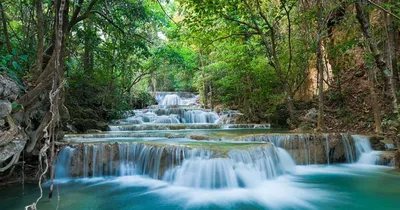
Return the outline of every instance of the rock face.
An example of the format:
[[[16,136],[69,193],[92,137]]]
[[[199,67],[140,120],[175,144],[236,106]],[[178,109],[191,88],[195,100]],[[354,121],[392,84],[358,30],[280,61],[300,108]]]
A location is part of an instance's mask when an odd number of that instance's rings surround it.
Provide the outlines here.
[[[12,103],[18,96],[19,88],[16,82],[6,76],[0,75],[0,141],[0,172],[7,171],[11,165],[17,162],[19,155],[24,148],[26,143],[27,137],[24,131],[20,128],[15,126],[13,120],[9,118],[6,121],[6,116],[10,115],[12,111]],[[9,129],[2,132],[6,125]],[[5,123],[8,122],[8,125]]]
[[[317,111],[315,108],[311,108],[313,109],[308,110],[303,119],[301,123],[297,129],[295,130],[300,131],[309,131],[315,128],[316,126],[317,119],[318,115]]]
[[[10,102],[7,100],[0,100],[0,119],[5,117],[9,115],[10,114],[12,110],[12,106]]]
[[[297,164],[303,165],[312,164],[321,164],[344,163],[353,163],[356,159],[356,153],[353,140],[352,142],[351,135],[345,134],[311,134],[266,134],[245,136],[238,139],[244,141],[262,141],[274,143],[276,146],[281,147],[288,151]]]
[[[155,179],[161,179],[166,170],[175,166],[183,161],[184,155],[189,153],[190,148],[182,146],[174,146],[151,144],[107,143],[100,144],[89,144],[69,145],[74,148],[74,151],[69,169],[69,176],[74,177],[94,177],[106,175],[120,175],[145,174]]]
[[[185,159],[198,158],[228,158],[232,159],[235,155],[230,156],[229,153],[237,154],[241,157],[242,152],[249,152],[254,151],[256,155],[277,157],[273,144],[251,145],[247,145],[244,147],[235,148],[203,147],[192,148],[188,146],[141,143],[98,143],[96,144],[70,144],[68,149],[73,149],[73,155],[69,155],[70,160],[66,161],[63,167],[67,168],[68,175],[72,177],[88,177],[111,176],[140,175],[147,175],[154,179],[162,179],[166,171],[182,164]],[[58,158],[61,160],[66,158]]]
[[[13,101],[18,97],[19,88],[17,84],[11,79],[5,76],[1,75],[0,76],[0,100],[4,100]]]

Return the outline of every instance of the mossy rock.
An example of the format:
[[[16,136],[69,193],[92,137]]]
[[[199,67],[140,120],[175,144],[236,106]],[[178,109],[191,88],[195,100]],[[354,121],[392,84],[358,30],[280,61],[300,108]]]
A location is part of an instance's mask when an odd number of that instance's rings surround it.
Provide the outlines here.
[[[184,125],[170,125],[167,127],[171,130],[181,130],[186,129],[186,126]]]
[[[208,140],[211,138],[209,136],[203,135],[190,135],[190,139],[197,140]]]

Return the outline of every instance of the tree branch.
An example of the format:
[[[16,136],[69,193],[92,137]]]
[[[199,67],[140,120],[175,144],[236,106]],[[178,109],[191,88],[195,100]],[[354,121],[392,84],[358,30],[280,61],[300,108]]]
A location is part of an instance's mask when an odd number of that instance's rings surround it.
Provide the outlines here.
[[[385,12],[399,20],[400,20],[400,17],[392,13],[379,5],[374,2],[370,0],[367,0],[367,1],[379,9]]]
[[[217,41],[223,40],[234,36],[240,36],[244,35],[242,36],[250,35],[259,34],[259,32],[241,32],[243,33],[238,33],[228,34],[230,35],[220,37],[210,41],[210,42],[205,45],[202,46],[206,47],[212,44]]]
[[[124,34],[125,33],[124,30],[114,23],[113,20],[112,20],[109,18],[103,13],[97,10],[93,10],[89,13],[93,14],[97,14],[102,17],[110,24],[116,28],[121,32]]]
[[[229,15],[222,14],[223,17],[228,20],[239,23],[239,24],[248,26],[248,27],[253,29],[256,30],[258,29],[254,26],[253,26],[249,23],[243,21],[237,20],[233,18],[228,16]]]
[[[158,0],[157,1],[162,10],[169,19],[176,25],[178,25],[167,13],[163,7],[160,1]]]
[[[79,22],[87,18],[88,18],[89,14],[90,14],[92,9],[97,2],[99,0],[91,0],[91,1],[88,6],[86,11],[85,12],[85,13],[80,16],[78,16],[81,9],[82,8],[77,8],[74,13],[72,18],[68,25],[68,31],[70,31],[74,25],[75,25]],[[82,5],[79,6],[82,7]]]

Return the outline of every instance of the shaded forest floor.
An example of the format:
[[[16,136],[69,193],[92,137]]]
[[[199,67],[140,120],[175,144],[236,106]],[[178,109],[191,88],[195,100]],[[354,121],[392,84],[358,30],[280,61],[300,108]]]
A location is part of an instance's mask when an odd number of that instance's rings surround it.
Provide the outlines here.
[[[374,133],[375,129],[374,122],[374,114],[372,111],[372,103],[378,103],[379,108],[382,121],[383,134],[391,136],[395,134],[397,125],[395,123],[392,119],[392,104],[390,98],[385,95],[385,85],[376,82],[375,90],[378,100],[373,102],[371,99],[370,82],[368,79],[367,69],[361,68],[354,73],[354,70],[350,70],[343,72],[342,84],[340,89],[336,86],[330,86],[324,96],[324,119],[325,125],[322,131],[333,132],[339,132],[360,133],[365,134]],[[304,107],[305,109],[297,110],[302,113],[298,116],[306,116],[309,111],[310,107],[296,105],[296,107]],[[313,108],[318,109],[318,98],[314,97],[311,101],[298,103],[311,103]],[[311,126],[315,129],[316,124],[314,121]]]

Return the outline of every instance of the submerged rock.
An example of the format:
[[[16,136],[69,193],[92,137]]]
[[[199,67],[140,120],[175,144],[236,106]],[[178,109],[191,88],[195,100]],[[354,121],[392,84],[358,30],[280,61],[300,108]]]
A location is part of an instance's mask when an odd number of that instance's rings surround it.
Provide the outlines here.
[[[205,135],[192,135],[191,134],[190,139],[197,140],[207,140],[211,138]]]

